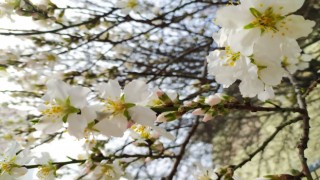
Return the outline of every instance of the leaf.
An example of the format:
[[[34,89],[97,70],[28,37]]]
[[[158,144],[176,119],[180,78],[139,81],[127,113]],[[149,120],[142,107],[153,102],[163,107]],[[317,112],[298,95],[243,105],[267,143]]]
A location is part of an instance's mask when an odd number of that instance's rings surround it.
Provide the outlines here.
[[[6,71],[7,67],[8,66],[2,65],[0,65],[0,71]]]
[[[71,103],[70,97],[69,96],[66,100],[66,104],[69,106]]]
[[[64,123],[66,123],[68,118],[68,115],[70,114],[66,114],[62,119]]]
[[[126,108],[130,108],[135,106],[135,104],[133,103],[126,103],[125,106]]]
[[[254,8],[250,8],[250,11],[253,16],[256,17],[256,18],[261,16],[262,15],[258,10]]]
[[[125,102],[125,98],[123,93],[120,98],[121,101],[124,102]]]
[[[244,29],[251,29],[255,27],[256,26],[252,23],[246,25],[245,24]]]
[[[131,117],[128,111],[129,110],[125,110],[123,114],[124,114],[124,116],[128,119],[126,120],[131,120]]]
[[[39,123],[40,119],[34,119],[30,121],[31,123],[35,124]]]

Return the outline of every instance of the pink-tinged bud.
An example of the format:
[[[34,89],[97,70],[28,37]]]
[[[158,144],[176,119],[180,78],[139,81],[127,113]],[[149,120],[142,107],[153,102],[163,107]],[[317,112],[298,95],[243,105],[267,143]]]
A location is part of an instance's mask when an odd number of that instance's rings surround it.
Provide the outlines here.
[[[189,107],[193,105],[193,102],[191,101],[186,101],[185,103],[184,101],[184,106],[185,106]]]
[[[210,114],[205,114],[204,118],[201,120],[204,122],[206,122],[213,119],[212,115]]]
[[[200,102],[201,100],[202,99],[198,96],[192,101],[196,102]]]
[[[194,115],[203,115],[206,113],[200,108],[196,109],[191,113]]]
[[[165,116],[169,113],[165,112],[163,113],[162,113],[157,117],[156,122],[167,122],[167,120],[168,120]]]
[[[160,90],[156,92],[156,94],[159,98],[160,97],[164,95],[164,92]]]
[[[205,99],[205,103],[211,106],[213,106],[219,104],[221,101],[221,97],[220,97],[216,95],[211,95]]]
[[[151,135],[152,138],[157,139],[161,136],[160,135],[157,131],[152,131],[150,135]]]
[[[169,111],[171,112],[164,112],[159,115],[156,120],[156,122],[169,122],[177,119],[181,117],[182,116],[177,116],[177,112],[173,111]]]

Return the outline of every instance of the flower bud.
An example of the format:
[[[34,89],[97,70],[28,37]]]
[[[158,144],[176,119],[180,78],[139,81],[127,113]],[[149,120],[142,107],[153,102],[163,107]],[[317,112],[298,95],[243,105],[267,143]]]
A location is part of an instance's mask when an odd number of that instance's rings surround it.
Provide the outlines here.
[[[156,120],[156,122],[169,122],[177,119],[181,117],[176,115],[177,113],[175,111],[171,111],[169,112],[164,112],[159,115]]]
[[[213,119],[212,115],[210,114],[205,114],[204,118],[201,120],[204,122],[206,122]]]
[[[220,97],[217,95],[211,95],[205,99],[205,103],[211,106],[213,106],[219,104],[221,101],[221,97]]]
[[[203,115],[206,113],[200,108],[195,109],[192,113],[194,115]]]

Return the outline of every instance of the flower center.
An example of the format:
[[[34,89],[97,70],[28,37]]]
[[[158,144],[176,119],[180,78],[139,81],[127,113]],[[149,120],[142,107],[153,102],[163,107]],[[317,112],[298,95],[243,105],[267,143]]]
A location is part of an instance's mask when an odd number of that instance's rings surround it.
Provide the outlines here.
[[[284,18],[284,17],[279,14],[274,13],[272,7],[269,7],[262,13],[258,11],[258,10],[254,8],[250,8],[250,11],[252,15],[256,18],[253,22],[249,24],[244,27],[246,29],[256,28],[260,28],[261,32],[270,31],[277,32],[278,30],[276,26],[278,22]]]
[[[80,110],[72,105],[69,97],[67,99],[63,101],[58,99],[54,99],[51,103],[47,102],[44,104],[48,107],[40,112],[44,115],[55,121],[57,119],[63,117],[67,117],[69,114],[76,113],[80,112]]]
[[[150,139],[151,137],[150,133],[146,127],[141,125],[133,125],[131,128],[132,130],[139,134],[142,138],[146,139]]]
[[[102,169],[103,174],[108,177],[112,177],[111,178],[115,177],[115,173],[112,166],[108,165],[104,165]]]
[[[3,162],[5,163],[0,163],[0,168],[1,166],[0,171],[1,172],[5,172],[10,173],[12,169],[14,166],[14,164],[10,162],[5,162],[7,163]]]
[[[240,59],[240,54],[241,56],[240,52],[233,52],[231,48],[229,47],[231,46],[226,46],[225,51],[226,49],[226,57],[222,58],[227,60],[227,63],[224,65],[230,66],[234,66],[235,62]]]
[[[212,180],[212,179],[209,174],[209,171],[207,170],[204,172],[206,173],[198,177],[198,180]]]
[[[39,173],[41,176],[42,177],[46,177],[51,173],[52,169],[51,167],[47,166],[43,166],[39,167]]]
[[[122,103],[124,102],[120,99],[121,100],[112,101],[114,100],[108,100],[107,105],[106,104],[107,109],[111,111],[114,114],[119,114],[124,112],[126,108],[125,103]]]
[[[135,8],[138,4],[137,0],[128,0],[127,5],[127,7],[133,9],[131,8]]]
[[[64,111],[64,107],[63,107],[59,105],[54,105],[50,107],[49,108],[42,111],[43,114],[51,116],[49,115],[58,114],[59,114],[63,112]]]

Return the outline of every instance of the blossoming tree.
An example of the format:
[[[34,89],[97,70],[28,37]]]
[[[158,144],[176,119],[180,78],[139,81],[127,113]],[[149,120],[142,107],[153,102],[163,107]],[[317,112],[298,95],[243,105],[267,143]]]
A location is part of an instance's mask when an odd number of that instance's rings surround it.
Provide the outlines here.
[[[0,31],[3,44],[0,57],[1,76],[3,81],[0,129],[0,179],[216,179],[232,180],[241,179],[317,179],[319,142],[319,87],[319,23],[318,5],[316,1],[292,0],[243,0],[239,1],[209,0],[162,1],[142,0],[81,0],[77,1],[39,0],[3,0],[0,5],[0,16],[3,22]],[[70,155],[62,142],[78,144],[80,148],[72,147]],[[15,84],[13,89],[7,88],[11,84]],[[63,150],[57,155],[53,155],[59,150]]]

